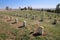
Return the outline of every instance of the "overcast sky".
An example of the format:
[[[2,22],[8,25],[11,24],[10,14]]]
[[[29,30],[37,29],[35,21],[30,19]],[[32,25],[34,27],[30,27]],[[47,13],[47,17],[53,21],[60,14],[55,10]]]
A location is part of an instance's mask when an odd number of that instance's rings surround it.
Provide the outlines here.
[[[0,0],[0,9],[2,9],[6,7],[7,6],[9,6],[11,8],[18,8],[19,6],[22,7],[26,7],[24,6],[28,7],[26,6],[32,6],[34,8],[55,8],[58,3],[60,3],[60,0]]]

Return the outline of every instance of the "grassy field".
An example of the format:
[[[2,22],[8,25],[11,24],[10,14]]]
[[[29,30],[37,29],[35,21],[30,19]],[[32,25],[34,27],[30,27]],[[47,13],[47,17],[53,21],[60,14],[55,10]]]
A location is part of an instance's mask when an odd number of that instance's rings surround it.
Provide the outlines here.
[[[11,10],[13,11],[9,10],[8,11],[6,10],[2,11],[0,11],[0,40],[60,40],[60,14],[52,13],[43,11],[42,13],[42,11],[30,10],[21,10],[23,11],[19,10]],[[44,30],[45,36],[39,36],[35,37],[31,34],[29,33],[33,31],[34,32],[36,28],[36,26],[35,28],[36,24],[39,24],[39,26],[43,26],[44,28]],[[22,28],[18,28],[25,19],[27,22],[27,26]],[[16,24],[12,24],[12,23],[16,17],[17,19],[18,17],[19,23]],[[54,20],[55,18],[57,20],[57,24],[53,25],[52,23]],[[11,21],[6,21],[10,18],[5,18],[8,17],[13,17],[13,20]],[[39,22],[39,21],[41,18],[43,14],[43,22]],[[34,20],[31,19],[34,14],[36,16]],[[28,16],[28,18],[26,18],[26,13]],[[50,18],[51,18],[51,19],[50,20]],[[38,26],[37,25],[37,27],[38,27]]]

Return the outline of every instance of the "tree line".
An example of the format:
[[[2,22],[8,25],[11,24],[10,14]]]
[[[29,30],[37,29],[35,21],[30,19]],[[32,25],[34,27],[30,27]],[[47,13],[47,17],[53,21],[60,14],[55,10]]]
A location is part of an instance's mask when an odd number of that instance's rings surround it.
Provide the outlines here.
[[[54,10],[48,9],[43,9],[42,7],[41,11],[45,11],[50,12],[60,13],[60,4],[57,4],[55,9]],[[19,7],[19,10],[32,10],[33,8],[29,6],[28,7],[24,7],[24,8]],[[7,5],[5,9],[8,10],[12,10],[12,8],[9,8]],[[40,9],[36,9],[34,10],[38,10]]]
[[[32,7],[28,6],[29,7],[20,8],[22,7],[17,8],[20,10],[32,10]],[[7,5],[5,9],[8,10],[12,10],[12,8],[9,8]]]

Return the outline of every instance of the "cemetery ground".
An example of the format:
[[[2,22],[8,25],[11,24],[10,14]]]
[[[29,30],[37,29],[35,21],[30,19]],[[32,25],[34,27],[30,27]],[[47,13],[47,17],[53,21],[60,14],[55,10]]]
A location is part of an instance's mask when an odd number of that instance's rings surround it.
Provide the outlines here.
[[[45,12],[45,11],[36,11],[36,10],[22,10],[22,11],[21,10],[3,10],[3,11],[0,11],[0,40],[60,40],[60,14],[57,14],[57,13],[50,13],[50,12]],[[33,34],[33,32],[37,32],[35,31],[37,29],[38,26],[43,26],[44,27],[44,35],[40,35],[40,36],[34,36],[32,35]],[[25,27],[19,28],[19,26],[21,26],[24,20],[26,21],[26,26]],[[17,18],[18,19],[18,23],[12,24],[13,23],[15,18]],[[55,19],[57,20],[57,23],[56,24],[52,24],[54,22]],[[35,16],[35,18],[34,19],[32,19],[33,16]],[[40,21],[42,17],[43,21]],[[10,17],[11,17],[11,20],[10,20]],[[31,33],[32,32],[32,33]]]

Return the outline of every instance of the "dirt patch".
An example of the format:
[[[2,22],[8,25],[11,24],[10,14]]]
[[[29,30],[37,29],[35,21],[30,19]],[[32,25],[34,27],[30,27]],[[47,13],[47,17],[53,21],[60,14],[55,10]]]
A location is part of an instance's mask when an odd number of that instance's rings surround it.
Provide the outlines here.
[[[23,25],[23,23],[21,22],[19,22],[17,23],[12,24],[12,23],[10,24],[14,27],[17,27],[18,29],[18,27]]]

